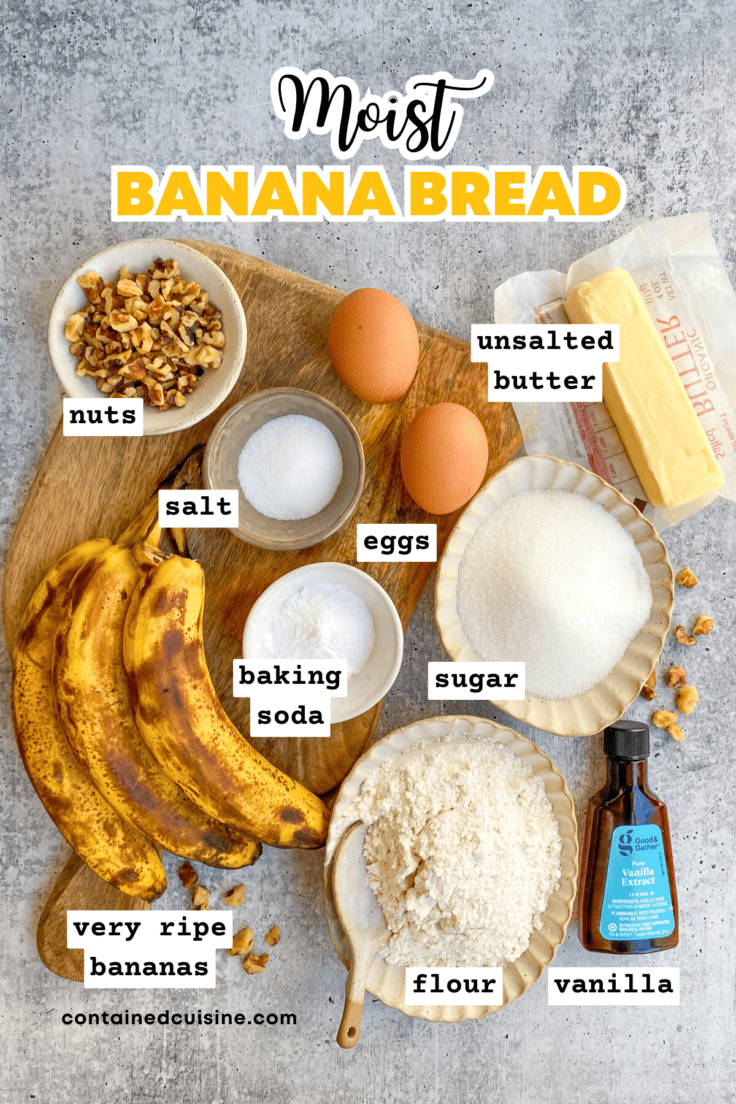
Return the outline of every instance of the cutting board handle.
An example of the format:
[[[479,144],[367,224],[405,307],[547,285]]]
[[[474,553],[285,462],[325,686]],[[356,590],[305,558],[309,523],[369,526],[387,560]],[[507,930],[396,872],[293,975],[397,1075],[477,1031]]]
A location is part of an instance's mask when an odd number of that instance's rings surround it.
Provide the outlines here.
[[[67,910],[144,910],[150,907],[147,902],[123,893],[97,876],[76,854],[72,853],[56,882],[42,911],[37,928],[37,947],[39,956],[48,969],[58,976],[68,980],[84,982],[84,950],[67,948]]]

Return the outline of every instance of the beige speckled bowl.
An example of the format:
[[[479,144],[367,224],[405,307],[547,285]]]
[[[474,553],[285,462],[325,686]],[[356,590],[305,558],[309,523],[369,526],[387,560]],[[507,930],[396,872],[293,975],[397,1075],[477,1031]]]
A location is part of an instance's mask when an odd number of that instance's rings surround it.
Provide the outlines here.
[[[630,644],[621,660],[607,677],[589,691],[574,698],[554,700],[539,698],[529,694],[521,701],[490,699],[512,717],[538,729],[564,736],[578,736],[595,734],[621,717],[627,707],[636,697],[657,661],[670,625],[674,600],[674,575],[664,544],[652,526],[626,498],[598,476],[574,463],[547,456],[526,456],[511,462],[488,481],[463,512],[447,542],[438,570],[435,597],[435,616],[444,647],[454,661],[477,661],[481,659],[467,639],[457,613],[457,586],[460,563],[468,543],[482,524],[498,506],[514,495],[531,490],[558,489],[585,495],[605,508],[631,535],[641,555],[650,580],[653,602],[649,620]]]
[[[50,359],[66,395],[75,398],[105,398],[92,378],[76,376],[77,359],[71,354],[69,342],[63,337],[67,319],[88,302],[76,279],[92,269],[108,281],[116,281],[121,266],[127,266],[132,273],[145,272],[157,257],[176,260],[184,277],[199,283],[222,313],[222,328],[226,339],[221,366],[215,370],[206,371],[184,407],[160,410],[144,406],[143,429],[145,435],[172,433],[193,426],[216,410],[232,390],[240,377],[247,347],[247,327],[241,300],[232,283],[218,265],[198,250],[181,242],[159,239],[140,239],[116,243],[91,257],[71,273],[62,286],[53,304],[48,327],[48,347]]]
[[[542,928],[533,934],[528,948],[518,959],[503,969],[503,1001],[502,1005],[425,1006],[405,1005],[404,968],[388,964],[377,955],[368,978],[367,991],[387,1005],[408,1015],[433,1021],[450,1022],[481,1018],[517,999],[538,980],[564,939],[575,895],[578,870],[577,828],[573,802],[563,777],[548,757],[532,741],[511,729],[486,719],[460,715],[426,719],[397,730],[375,743],[357,762],[341,786],[334,808],[326,846],[324,877],[326,917],[330,936],[338,955],[347,969],[351,959],[350,947],[336,914],[332,886],[332,866],[337,846],[345,831],[355,821],[348,810],[366,778],[383,763],[427,740],[451,736],[472,736],[500,743],[531,766],[534,773],[542,779],[558,825],[562,843],[560,884],[551,896],[542,919]]]

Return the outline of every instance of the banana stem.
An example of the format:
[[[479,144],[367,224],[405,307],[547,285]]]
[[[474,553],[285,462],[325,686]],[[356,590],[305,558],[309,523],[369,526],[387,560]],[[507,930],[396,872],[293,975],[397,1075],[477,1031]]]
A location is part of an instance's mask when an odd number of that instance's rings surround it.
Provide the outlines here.
[[[173,527],[168,530],[179,555],[189,558],[191,558],[191,554],[189,550],[187,537],[185,529],[180,527]]]
[[[201,463],[205,446],[197,445],[187,455],[162,481],[157,489],[134,520],[119,536],[115,543],[128,546],[136,544],[142,541],[157,549],[161,539],[161,532],[156,525],[158,514],[158,490],[163,487],[182,488],[190,486],[201,486]],[[181,529],[171,529],[172,538],[179,551],[188,556],[185,531]]]
[[[157,524],[158,512],[158,488],[134,520],[118,537],[116,543],[120,545],[129,546],[143,540],[152,543],[155,547],[160,542],[161,531]]]
[[[139,568],[143,571],[148,571],[169,557],[157,547],[161,536],[161,529],[157,525],[147,539],[137,542],[133,548],[133,556]]]

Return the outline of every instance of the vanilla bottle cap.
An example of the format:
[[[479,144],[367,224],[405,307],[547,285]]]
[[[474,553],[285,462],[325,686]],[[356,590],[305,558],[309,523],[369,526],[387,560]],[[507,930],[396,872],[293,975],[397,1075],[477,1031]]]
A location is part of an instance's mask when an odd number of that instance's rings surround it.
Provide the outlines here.
[[[648,758],[650,752],[649,743],[649,726],[643,722],[631,720],[621,720],[605,728],[604,733],[604,752],[608,757],[627,761],[638,761]]]

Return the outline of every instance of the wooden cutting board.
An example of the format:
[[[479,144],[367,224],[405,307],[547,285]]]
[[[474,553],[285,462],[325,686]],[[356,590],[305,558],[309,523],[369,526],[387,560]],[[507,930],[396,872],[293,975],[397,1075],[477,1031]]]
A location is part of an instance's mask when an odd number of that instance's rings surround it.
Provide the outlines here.
[[[522,440],[511,405],[487,403],[485,368],[470,362],[468,344],[420,324],[420,362],[416,380],[403,400],[383,406],[362,402],[343,385],[332,368],[325,343],[329,318],[342,293],[309,279],[220,245],[189,242],[220,265],[241,295],[248,323],[248,350],[241,379],[224,404],[206,420],[179,434],[133,438],[65,438],[58,426],[28,496],[9,550],[3,583],[2,612],[7,645],[11,653],[25,605],[48,567],[66,550],[86,537],[113,536],[136,514],[164,476],[198,443],[203,443],[224,411],[251,393],[270,387],[293,386],[320,393],[341,408],[352,421],[362,440],[366,461],[365,488],[357,511],[348,526],[313,548],[279,553],[250,546],[223,530],[189,530],[190,549],[206,571],[205,647],[215,686],[228,713],[246,735],[248,731],[249,699],[233,699],[231,692],[232,661],[240,655],[244,619],[257,596],[278,577],[303,564],[331,559],[355,564],[355,524],[362,522],[438,522],[438,550],[442,550],[458,514],[434,518],[418,508],[405,491],[400,474],[399,451],[403,433],[417,411],[434,402],[454,401],[474,409],[487,430],[490,447],[489,477],[517,452]],[[330,740],[276,738],[258,741],[259,751],[314,791],[324,793],[339,783],[369,742],[380,713],[380,704],[359,718],[334,726]],[[391,595],[405,628],[433,566],[420,563],[361,564]]]
[[[302,388],[324,395],[347,414],[362,440],[366,463],[365,487],[356,513],[346,527],[311,549],[280,553],[253,547],[222,530],[189,530],[190,553],[204,565],[206,577],[205,648],[212,677],[223,706],[247,736],[249,699],[234,699],[231,693],[232,660],[240,656],[244,621],[254,601],[276,578],[308,562],[336,560],[356,565],[356,524],[363,522],[437,522],[439,553],[459,514],[431,517],[414,504],[403,487],[399,464],[400,443],[406,427],[420,409],[435,402],[456,401],[475,411],[486,429],[490,448],[488,477],[510,460],[522,443],[511,405],[487,403],[485,368],[471,363],[467,344],[420,323],[420,360],[416,379],[404,399],[381,407],[361,401],[342,384],[331,365],[326,343],[329,318],[343,293],[225,246],[189,241],[226,271],[242,300],[248,324],[248,348],[241,379],[216,414],[180,434],[135,438],[65,438],[59,425],[44,456],[18,522],[8,554],[2,589],[2,615],[7,646],[11,656],[25,604],[50,565],[66,550],[89,536],[114,536],[133,518],[165,475],[196,445],[205,442],[216,422],[228,408],[253,392],[281,385]],[[267,739],[253,742],[265,756],[314,791],[323,794],[338,785],[370,741],[380,714],[381,702],[361,716],[333,727],[330,739]],[[421,563],[360,564],[388,591],[406,627],[433,565]]]

